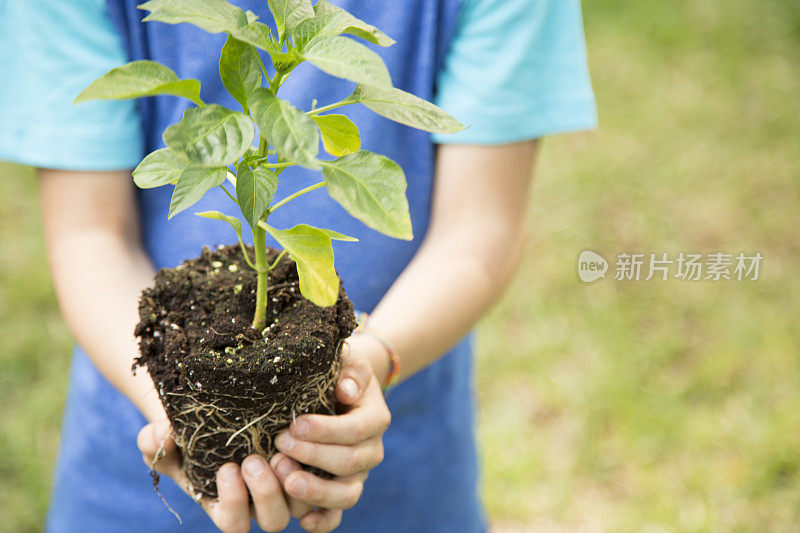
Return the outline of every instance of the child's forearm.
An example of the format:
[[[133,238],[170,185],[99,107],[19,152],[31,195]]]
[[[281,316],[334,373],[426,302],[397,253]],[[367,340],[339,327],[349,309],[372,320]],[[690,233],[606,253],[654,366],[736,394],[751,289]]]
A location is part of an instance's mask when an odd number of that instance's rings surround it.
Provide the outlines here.
[[[444,145],[439,147],[431,225],[420,250],[371,315],[368,327],[391,342],[401,358],[401,378],[409,376],[434,361],[460,340],[499,297],[512,278],[518,264],[522,249],[527,201],[532,172],[535,143],[531,141],[503,146],[466,146]],[[372,358],[377,375],[385,376],[389,368],[388,357],[375,347]]]
[[[131,366],[138,350],[133,331],[138,320],[137,303],[140,290],[152,282],[153,268],[139,243],[138,220],[129,172],[72,172],[40,170],[42,211],[52,276],[63,315],[77,341],[88,354],[99,370],[112,384],[132,401],[149,420],[163,419],[163,411],[149,375],[144,371],[132,376]]]

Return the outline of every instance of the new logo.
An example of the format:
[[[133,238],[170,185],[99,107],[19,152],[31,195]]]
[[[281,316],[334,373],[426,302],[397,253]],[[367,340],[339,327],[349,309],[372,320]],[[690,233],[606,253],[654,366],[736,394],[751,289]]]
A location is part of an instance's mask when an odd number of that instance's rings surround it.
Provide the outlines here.
[[[608,269],[608,262],[600,255],[592,251],[586,250],[581,252],[578,259],[578,275],[581,281],[588,283],[592,282],[604,277]]]

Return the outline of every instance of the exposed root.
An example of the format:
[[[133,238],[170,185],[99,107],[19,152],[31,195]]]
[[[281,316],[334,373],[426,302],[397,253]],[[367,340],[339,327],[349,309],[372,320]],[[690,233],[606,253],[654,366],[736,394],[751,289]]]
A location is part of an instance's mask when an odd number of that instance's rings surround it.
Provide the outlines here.
[[[216,470],[227,462],[241,463],[248,455],[255,453],[268,458],[277,451],[272,444],[274,436],[289,425],[296,416],[312,412],[334,414],[334,388],[341,364],[338,354],[329,369],[312,376],[277,397],[253,397],[216,394],[213,401],[209,400],[210,393],[196,389],[187,394],[167,393],[174,397],[171,403],[180,410],[171,417],[174,440],[183,453],[183,466],[185,474],[197,491],[212,498],[217,496],[215,477]],[[247,407],[235,406],[228,398],[247,399],[251,405]],[[336,349],[339,355],[342,342]]]
[[[164,505],[176,518],[182,526],[182,520],[179,514],[169,505],[159,489],[160,475],[156,472],[155,467],[157,463],[165,454],[165,446],[170,436],[168,435],[164,437],[159,446],[150,465],[150,474],[152,478],[154,489],[156,493]]]
[[[264,414],[253,420],[243,427],[231,435],[226,442],[225,445],[228,446],[230,445],[234,438],[261,420],[269,416],[269,415],[274,409],[275,405],[273,405],[268,412]]]

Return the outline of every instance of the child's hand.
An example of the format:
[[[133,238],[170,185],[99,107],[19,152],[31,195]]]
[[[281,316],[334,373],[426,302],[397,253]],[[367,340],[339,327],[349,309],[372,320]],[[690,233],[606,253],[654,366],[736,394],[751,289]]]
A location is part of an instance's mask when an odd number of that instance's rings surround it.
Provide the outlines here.
[[[233,463],[224,464],[217,473],[218,501],[203,496],[199,502],[217,526],[225,533],[249,532],[252,517],[263,531],[274,532],[283,530],[288,524],[290,517],[288,506],[279,482],[266,460],[258,455],[251,455],[244,460],[241,468]],[[191,486],[180,467],[179,452],[171,436],[169,422],[165,419],[160,421],[146,425],[139,433],[137,441],[146,465],[150,467],[157,452],[164,442],[163,455],[155,465],[155,470],[172,478],[187,494],[192,495]],[[252,494],[253,504],[251,509],[248,496]]]
[[[299,416],[276,440],[276,447],[283,453],[276,453],[269,462],[288,495],[291,514],[301,519],[300,525],[309,532],[329,532],[340,524],[343,510],[354,506],[360,497],[368,472],[383,460],[382,436],[390,424],[390,415],[377,378],[369,361],[373,358],[370,349],[384,350],[381,346],[370,346],[360,340],[345,344],[343,366],[336,389],[336,397],[341,404],[348,406],[347,412],[338,416],[310,415]],[[297,461],[320,468],[337,476],[327,480],[302,470]]]
[[[336,391],[337,400],[350,408],[347,412],[338,416],[315,415],[301,415],[276,440],[276,445],[282,453],[276,453],[268,464],[260,456],[252,455],[245,459],[241,469],[232,462],[221,467],[217,477],[219,500],[202,497],[199,503],[223,532],[248,531],[251,516],[264,531],[280,531],[287,526],[290,515],[301,519],[300,524],[308,532],[329,532],[341,523],[342,510],[352,507],[359,499],[367,473],[383,460],[382,435],[389,426],[390,415],[370,360],[381,360],[383,347],[370,346],[360,340],[346,345],[343,355],[344,360]],[[162,457],[155,465],[155,470],[172,478],[187,494],[192,495],[191,486],[180,467],[179,452],[170,434],[169,422],[165,419],[145,426],[139,433],[138,444],[148,468],[163,441]],[[302,470],[297,461],[320,468],[339,477],[326,480]],[[248,490],[254,499],[252,514],[248,504]],[[256,474],[251,468],[258,465],[264,469]],[[369,351],[375,347],[377,355]],[[288,504],[284,491],[288,494]]]

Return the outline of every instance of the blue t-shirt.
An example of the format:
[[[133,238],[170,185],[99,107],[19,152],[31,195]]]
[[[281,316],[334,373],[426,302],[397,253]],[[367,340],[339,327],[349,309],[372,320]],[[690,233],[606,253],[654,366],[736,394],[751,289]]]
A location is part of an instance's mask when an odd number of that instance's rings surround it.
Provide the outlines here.
[[[415,254],[428,226],[434,177],[432,142],[484,144],[513,142],[558,132],[594,127],[595,116],[577,0],[339,0],[335,2],[398,40],[394,47],[377,50],[389,66],[395,86],[437,102],[471,128],[453,136],[434,136],[393,123],[359,106],[342,108],[360,127],[366,149],[388,155],[405,168],[415,240],[398,242],[368,229],[348,215],[321,190],[305,195],[274,214],[275,226],[285,227],[296,220],[341,231],[359,238],[359,244],[335,243],[337,268],[357,308],[370,311]],[[136,0],[0,0],[0,45],[16,52],[0,56],[0,79],[8,81],[0,85],[0,158],[46,167],[89,170],[132,168],[145,152],[161,147],[164,127],[179,120],[189,103],[166,95],[132,102],[91,102],[72,107],[72,98],[95,78],[127,60],[149,58],[164,62],[181,76],[201,79],[203,99],[236,108],[219,81],[215,59],[224,39],[188,25],[142,24]],[[467,532],[483,530],[473,429],[472,358],[469,337],[442,358],[398,386],[387,398],[394,420],[384,439],[387,459],[371,472],[359,505],[345,513],[341,531],[386,531]],[[155,495],[134,441],[143,420],[137,410],[103,378],[83,351],[76,348],[48,525],[48,531],[180,531]],[[233,214],[229,200],[219,191],[212,191],[193,209],[166,220],[171,191],[166,187],[137,192],[144,245],[156,267],[171,266],[198,254],[201,246],[233,241],[229,227],[191,215],[195,211],[217,209]],[[352,84],[326,75],[306,64],[297,68],[280,94],[304,108],[316,97],[323,104],[341,99],[352,91]],[[203,512],[171,482],[165,481],[161,490],[184,519],[184,531],[213,531],[213,526]],[[313,171],[291,168],[283,174],[277,197],[319,180]],[[242,0],[236,3],[268,20],[264,0]]]
[[[7,52],[0,59],[0,111],[0,159],[49,168],[92,170],[135,168],[143,154],[141,127],[133,101],[97,101],[71,106],[72,99],[94,79],[128,60],[119,34],[109,17],[105,0],[0,0],[0,41]],[[498,144],[596,127],[595,104],[588,73],[579,0],[462,0],[458,15],[458,26],[437,77],[436,103],[470,127],[455,135],[433,135],[433,141],[440,143]],[[413,38],[413,29],[408,28],[408,38]]]

